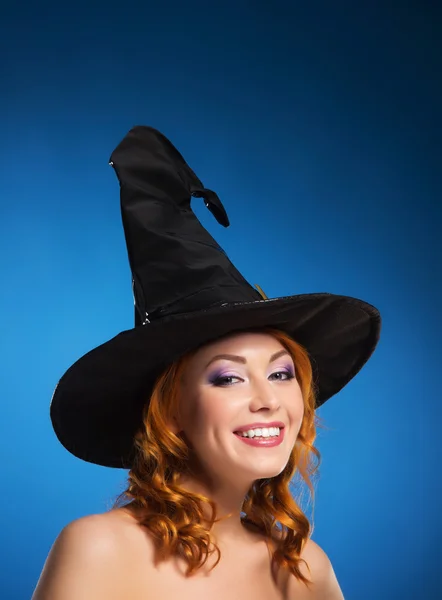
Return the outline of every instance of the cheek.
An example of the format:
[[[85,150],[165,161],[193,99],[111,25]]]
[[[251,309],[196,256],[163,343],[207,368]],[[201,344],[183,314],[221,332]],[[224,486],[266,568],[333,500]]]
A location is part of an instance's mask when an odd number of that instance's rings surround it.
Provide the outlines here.
[[[203,390],[203,392],[193,397],[189,402],[183,414],[183,424],[184,428],[191,436],[206,437],[219,429],[223,429],[230,427],[235,417],[233,404],[226,401],[226,396],[222,397],[214,391],[210,390]]]
[[[184,428],[189,430],[198,428],[206,424],[210,413],[210,407],[201,394],[194,393],[186,395],[181,411],[181,421]]]
[[[292,422],[300,426],[302,422],[304,414],[304,402],[301,390],[298,386],[295,394],[290,396],[287,401],[288,411],[289,417]]]

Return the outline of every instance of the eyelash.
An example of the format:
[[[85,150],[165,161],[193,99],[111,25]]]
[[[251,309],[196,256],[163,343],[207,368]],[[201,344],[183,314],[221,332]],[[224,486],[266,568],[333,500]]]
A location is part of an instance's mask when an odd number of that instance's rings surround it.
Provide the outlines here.
[[[226,379],[239,379],[241,378],[231,375],[233,376],[224,376],[218,377],[211,382],[213,386],[222,387],[227,387],[234,384],[225,382]],[[287,381],[291,380],[295,377],[293,373],[289,371],[279,371],[272,374],[272,375],[281,374],[287,375],[285,379],[279,379],[279,381]]]

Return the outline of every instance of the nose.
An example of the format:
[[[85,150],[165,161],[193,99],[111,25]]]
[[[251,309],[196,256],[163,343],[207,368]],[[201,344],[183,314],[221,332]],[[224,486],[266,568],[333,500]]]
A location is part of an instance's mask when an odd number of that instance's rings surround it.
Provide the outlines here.
[[[280,401],[278,397],[277,392],[273,385],[267,380],[263,382],[254,382],[252,397],[250,403],[250,409],[254,412],[264,409],[266,410],[275,411],[280,408]]]

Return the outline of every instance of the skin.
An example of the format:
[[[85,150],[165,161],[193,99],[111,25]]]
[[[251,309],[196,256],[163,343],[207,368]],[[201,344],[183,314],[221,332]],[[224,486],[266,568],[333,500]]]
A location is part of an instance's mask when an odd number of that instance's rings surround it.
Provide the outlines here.
[[[268,549],[262,536],[246,529],[240,522],[240,508],[245,494],[254,480],[279,474],[285,467],[301,426],[304,408],[302,396],[296,376],[291,358],[286,354],[271,362],[271,356],[283,350],[279,342],[269,335],[253,333],[234,335],[200,349],[192,359],[183,381],[180,414],[173,415],[170,426],[176,433],[185,437],[192,450],[192,464],[194,476],[183,478],[182,483],[187,489],[203,493],[215,501],[219,515],[233,514],[214,526],[213,534],[223,554],[219,565],[209,573],[203,569],[189,580],[184,577],[184,565],[179,560],[162,563],[160,567],[154,567],[154,547],[148,532],[138,524],[132,513],[124,508],[77,519],[66,526],[56,540],[45,563],[32,600],[120,600],[127,598],[138,600],[178,597],[183,600],[205,597],[217,600],[227,598],[253,598],[259,600],[344,600],[328,555],[312,539],[308,540],[301,555],[308,563],[310,572],[301,564],[301,571],[315,583],[309,590],[291,574],[283,574],[276,583],[271,576]],[[242,442],[232,433],[240,426],[259,421],[282,421],[286,428],[283,444],[272,448],[254,448]],[[242,363],[224,358],[207,365],[217,355],[226,353],[241,357]]]

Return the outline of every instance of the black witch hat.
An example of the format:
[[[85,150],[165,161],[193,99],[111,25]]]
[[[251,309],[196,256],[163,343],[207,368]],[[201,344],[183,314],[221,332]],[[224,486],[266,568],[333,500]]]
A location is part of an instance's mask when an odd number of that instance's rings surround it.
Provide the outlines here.
[[[200,197],[219,223],[227,228],[229,222],[226,211],[216,193],[205,188],[178,151],[167,138],[153,128],[139,126],[132,129],[112,153],[110,161],[119,179],[122,217],[131,271],[135,305],[135,326],[89,352],[70,367],[60,380],[53,394],[50,411],[53,427],[60,442],[74,455],[90,462],[111,467],[130,468],[134,454],[133,439],[142,422],[142,412],[157,378],[168,365],[186,352],[227,334],[243,330],[270,327],[284,331],[308,350],[312,364],[317,391],[316,402],[317,408],[344,387],[366,363],[376,347],[380,330],[380,315],[375,307],[359,299],[327,293],[305,294],[269,299],[248,283],[196,217],[191,208],[191,197]]]

